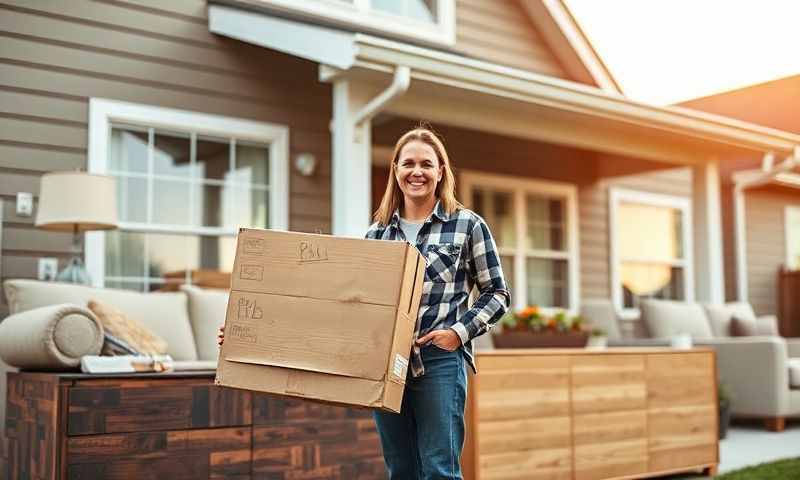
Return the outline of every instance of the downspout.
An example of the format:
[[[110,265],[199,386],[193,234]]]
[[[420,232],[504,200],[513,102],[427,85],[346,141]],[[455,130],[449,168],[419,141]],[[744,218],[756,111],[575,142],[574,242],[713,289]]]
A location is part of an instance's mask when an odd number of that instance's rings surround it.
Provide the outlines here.
[[[773,158],[772,152],[765,154],[762,164],[764,168],[763,172],[755,176],[740,180],[735,182],[733,190],[734,214],[735,254],[737,277],[737,297],[739,301],[748,302],[748,293],[746,255],[746,223],[744,190],[769,183],[779,174],[788,172],[800,165],[800,145],[794,147],[793,153],[777,166],[773,166]]]
[[[358,128],[363,122],[371,119],[388,103],[406,92],[410,84],[410,68],[403,65],[398,65],[395,70],[393,80],[387,89],[380,93],[357,112],[355,113],[353,121],[354,127]]]

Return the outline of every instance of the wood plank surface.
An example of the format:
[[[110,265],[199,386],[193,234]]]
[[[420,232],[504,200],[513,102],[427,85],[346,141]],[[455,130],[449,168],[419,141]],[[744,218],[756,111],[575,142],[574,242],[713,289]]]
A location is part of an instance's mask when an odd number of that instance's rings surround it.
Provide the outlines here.
[[[132,380],[111,382],[107,385],[80,386],[70,389],[68,401],[68,434],[72,436],[103,433],[139,432],[195,428],[222,427],[248,425],[252,424],[251,405],[251,396],[249,392],[214,386],[206,379],[185,381],[153,386],[153,381]]]

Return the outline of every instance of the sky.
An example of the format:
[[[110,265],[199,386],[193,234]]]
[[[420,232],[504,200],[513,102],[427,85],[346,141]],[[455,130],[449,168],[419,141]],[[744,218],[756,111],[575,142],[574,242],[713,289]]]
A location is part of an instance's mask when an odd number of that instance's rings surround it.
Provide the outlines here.
[[[564,0],[627,97],[657,105],[665,105],[800,73],[800,0]]]

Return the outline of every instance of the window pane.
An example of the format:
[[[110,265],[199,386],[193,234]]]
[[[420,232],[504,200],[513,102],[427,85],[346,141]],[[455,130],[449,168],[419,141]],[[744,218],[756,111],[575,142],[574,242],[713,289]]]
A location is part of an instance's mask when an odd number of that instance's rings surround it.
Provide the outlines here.
[[[197,224],[205,226],[216,227],[222,226],[223,218],[223,198],[224,192],[231,189],[217,185],[198,184],[194,185],[195,193],[195,199],[197,207],[196,216]],[[246,205],[239,204],[238,208],[246,208]]]
[[[473,190],[472,196],[473,210],[486,220],[498,246],[503,247],[514,247],[516,244],[516,229],[513,210],[513,197],[511,193],[507,192],[493,192],[483,189],[477,188]]]
[[[620,203],[617,210],[618,251],[623,259],[658,261],[664,262],[683,258],[682,237],[682,211],[675,208],[627,203]]]
[[[800,265],[800,209],[792,207],[787,209],[786,220],[786,231],[789,263],[786,268],[796,270]]]
[[[251,144],[241,144],[237,142],[236,149],[236,169],[231,181],[249,184],[269,185],[269,150],[267,146]]]
[[[115,277],[132,277],[141,278],[145,276],[144,265],[144,249],[145,235],[140,233],[125,232],[116,230],[105,233],[105,275]]]
[[[372,0],[371,6],[376,10],[401,16],[432,23],[436,23],[436,0]]]
[[[232,187],[226,187],[223,194],[223,200],[222,213],[224,217],[224,226],[235,228],[243,227],[254,228],[268,228],[269,223],[268,212],[268,203],[269,191],[262,189],[255,189]]]
[[[566,251],[566,217],[564,200],[530,195],[526,195],[526,227],[527,231],[526,242],[526,248],[531,249]]]
[[[130,290],[140,292],[145,292],[145,283],[142,281],[132,281],[106,280],[104,283],[104,287],[108,288]]]
[[[112,171],[144,173],[147,173],[148,143],[148,135],[146,129],[142,130],[136,130],[132,127],[112,127],[111,140],[109,146],[108,168]]]
[[[545,307],[555,307],[568,308],[568,276],[567,261],[558,259],[528,258],[526,264],[527,286],[527,303]]]
[[[182,271],[197,268],[197,260],[199,256],[199,237],[194,235],[176,235],[147,233],[148,252],[149,278],[162,278],[164,274]]]
[[[153,180],[153,223],[171,225],[188,225],[198,218],[191,218],[189,205],[191,184],[187,182],[168,180]]]
[[[122,177],[117,177],[117,204],[119,219],[122,222],[147,222],[147,180],[143,178]]]
[[[204,178],[209,179],[224,180],[230,169],[230,140],[207,137],[198,137],[197,144],[196,164],[197,172],[196,178]]]
[[[623,292],[623,305],[627,308],[638,308],[640,298],[653,298],[675,300],[685,300],[684,272],[682,267],[659,264],[635,262],[623,262],[621,266],[621,277]]]
[[[514,261],[513,256],[500,256],[504,279],[511,293],[511,301],[512,307],[514,304],[514,300],[516,297],[513,285],[514,273]]]
[[[156,131],[154,140],[153,165],[153,173],[157,175],[172,175],[187,178],[191,177],[190,135],[187,133],[181,133],[160,131]]]

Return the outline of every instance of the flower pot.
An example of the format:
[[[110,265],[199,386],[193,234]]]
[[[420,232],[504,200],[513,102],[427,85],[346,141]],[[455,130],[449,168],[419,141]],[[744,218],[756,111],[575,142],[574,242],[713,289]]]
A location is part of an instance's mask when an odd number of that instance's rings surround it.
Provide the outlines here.
[[[590,336],[586,345],[586,348],[593,349],[605,349],[607,346],[607,336],[603,335],[593,335],[595,336]]]
[[[731,418],[731,413],[730,402],[727,402],[719,405],[719,424],[718,435],[719,439],[724,439],[727,435],[727,431],[730,424]]]
[[[586,346],[589,336],[589,332],[530,332],[505,331],[494,335],[494,344],[496,348],[582,348]]]

